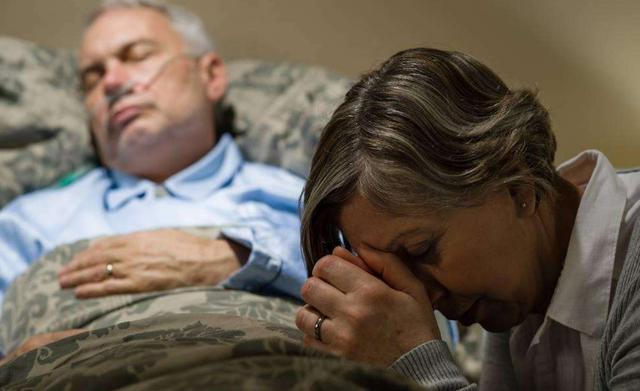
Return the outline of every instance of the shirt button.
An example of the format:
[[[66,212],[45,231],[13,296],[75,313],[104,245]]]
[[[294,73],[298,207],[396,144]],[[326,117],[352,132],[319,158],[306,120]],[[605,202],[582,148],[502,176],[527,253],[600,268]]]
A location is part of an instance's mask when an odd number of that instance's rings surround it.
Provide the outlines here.
[[[166,197],[168,194],[168,192],[165,187],[161,185],[157,185],[154,190],[154,195],[157,199]]]

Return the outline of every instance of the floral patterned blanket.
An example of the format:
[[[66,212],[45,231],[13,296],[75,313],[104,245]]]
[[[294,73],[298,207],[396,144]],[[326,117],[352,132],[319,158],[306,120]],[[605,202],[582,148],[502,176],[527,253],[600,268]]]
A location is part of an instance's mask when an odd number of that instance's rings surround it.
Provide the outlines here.
[[[421,387],[388,371],[339,359],[302,347],[299,334],[294,328],[269,321],[260,321],[242,316],[206,313],[157,315],[137,321],[127,321],[100,328],[58,341],[27,353],[0,368],[0,383],[4,390],[199,390],[207,389],[226,390],[347,390],[352,389],[417,390]],[[242,296],[232,291],[232,296],[241,301]],[[262,312],[256,308],[255,314]]]
[[[77,300],[71,290],[60,290],[57,280],[57,270],[75,254],[88,246],[91,241],[85,240],[57,248],[37,262],[12,285],[5,298],[0,326],[0,347],[5,351],[13,350],[29,337],[37,334],[75,328],[86,328],[91,330],[50,344],[24,354],[0,367],[0,386],[7,390],[228,390],[367,389],[412,390],[420,387],[392,372],[343,360],[303,347],[301,342],[302,336],[293,323],[299,304],[291,300],[211,287],[191,287],[151,293],[111,296],[99,299]],[[217,236],[217,229],[198,229],[200,234]]]

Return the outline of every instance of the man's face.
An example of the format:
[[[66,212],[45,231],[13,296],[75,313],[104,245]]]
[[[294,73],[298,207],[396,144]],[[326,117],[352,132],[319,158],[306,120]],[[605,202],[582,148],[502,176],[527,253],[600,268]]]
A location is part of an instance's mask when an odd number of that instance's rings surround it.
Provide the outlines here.
[[[212,53],[196,59],[187,55],[184,40],[171,26],[166,16],[155,10],[146,8],[120,8],[104,12],[85,32],[80,51],[80,63],[82,83],[85,93],[85,105],[91,117],[91,125],[98,151],[104,164],[130,174],[161,181],[192,163],[206,153],[216,143],[213,119],[213,104],[223,96],[226,83],[224,67],[219,59]]]

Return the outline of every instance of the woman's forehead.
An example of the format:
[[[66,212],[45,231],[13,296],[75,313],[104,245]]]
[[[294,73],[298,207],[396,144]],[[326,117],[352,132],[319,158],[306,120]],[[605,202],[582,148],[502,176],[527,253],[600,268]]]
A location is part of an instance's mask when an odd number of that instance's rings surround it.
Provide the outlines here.
[[[363,243],[381,250],[391,250],[399,244],[414,237],[429,235],[438,229],[441,225],[439,219],[435,215],[413,216],[395,215],[382,211],[361,195],[356,195],[343,205],[338,215],[338,224],[346,238],[352,246],[357,247]]]

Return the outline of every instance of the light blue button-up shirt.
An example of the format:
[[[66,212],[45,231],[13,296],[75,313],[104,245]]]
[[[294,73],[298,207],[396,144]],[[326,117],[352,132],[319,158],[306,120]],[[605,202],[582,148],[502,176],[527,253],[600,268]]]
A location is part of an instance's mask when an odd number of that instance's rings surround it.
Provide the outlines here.
[[[222,284],[229,288],[275,293],[299,297],[299,290],[306,277],[299,241],[299,221],[298,202],[304,180],[281,169],[261,164],[245,162],[236,144],[229,135],[223,135],[214,149],[194,164],[169,178],[161,184],[102,167],[94,169],[67,187],[42,190],[20,197],[0,212],[0,301],[11,281],[41,256],[58,245],[92,237],[168,227],[203,226],[220,226],[225,236],[245,245],[252,251],[246,264]]]

